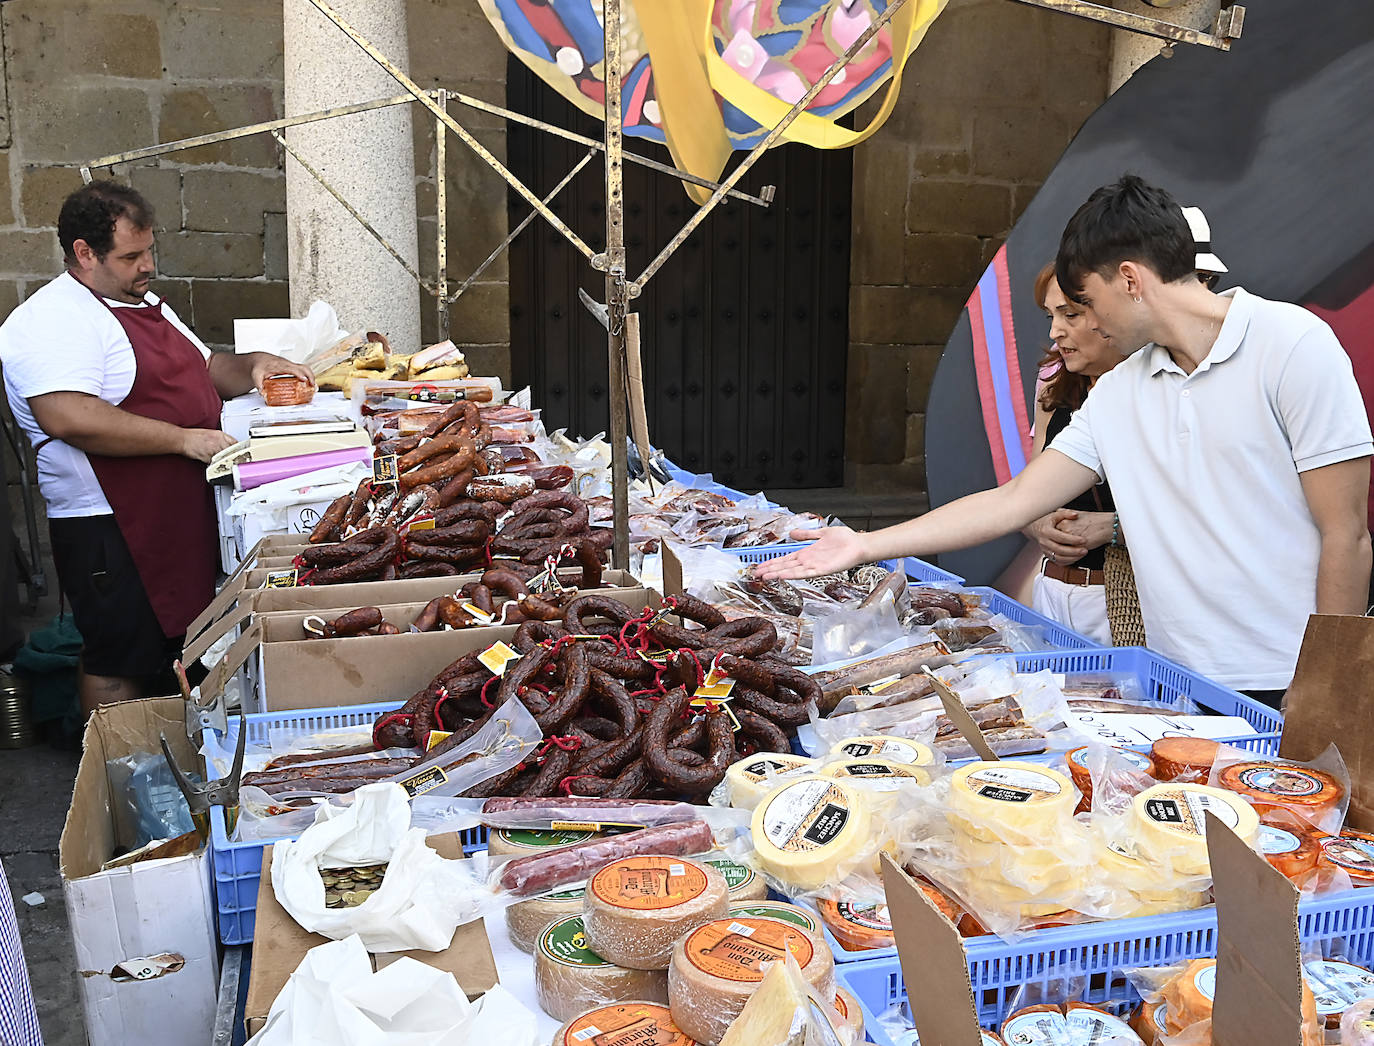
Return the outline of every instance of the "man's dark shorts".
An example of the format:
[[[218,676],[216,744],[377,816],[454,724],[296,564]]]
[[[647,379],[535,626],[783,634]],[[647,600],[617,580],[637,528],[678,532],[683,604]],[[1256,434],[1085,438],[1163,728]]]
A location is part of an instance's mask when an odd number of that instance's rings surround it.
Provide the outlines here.
[[[59,582],[72,610],[74,621],[84,640],[82,659],[84,671],[94,675],[149,679],[165,674],[180,650],[182,637],[166,637],[158,622],[128,548],[112,514],[99,516],[50,519],[49,526],[54,561]]]

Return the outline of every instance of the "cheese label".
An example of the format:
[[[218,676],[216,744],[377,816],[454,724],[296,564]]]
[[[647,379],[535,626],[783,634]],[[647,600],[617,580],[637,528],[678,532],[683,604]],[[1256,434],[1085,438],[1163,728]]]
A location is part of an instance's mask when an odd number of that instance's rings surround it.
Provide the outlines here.
[[[860,903],[838,902],[835,907],[839,915],[845,921],[867,929],[887,933],[892,933],[892,926],[886,904],[875,902]]]
[[[1207,1002],[1214,1002],[1216,987],[1216,963],[1209,963],[1197,972],[1194,976],[1194,985]]]
[[[1245,787],[1282,798],[1303,798],[1321,793],[1327,785],[1320,778],[1299,768],[1277,765],[1247,766],[1238,773],[1237,780]]]
[[[834,771],[835,776],[866,777],[899,777],[912,778],[912,774],[887,765],[881,762],[866,762],[855,760],[843,764]]]
[[[814,934],[820,934],[820,926],[815,917],[800,907],[782,902],[761,901],[760,902],[733,904],[728,908],[732,917],[748,917],[778,919],[800,927]]]
[[[1267,855],[1274,855],[1290,853],[1298,850],[1301,846],[1301,840],[1291,832],[1266,824],[1261,824],[1259,831],[1258,844],[1261,853]]]
[[[1071,1046],[1072,1042],[1064,1014],[1055,1009],[1027,1011],[1012,1015],[1002,1026],[1001,1033],[1004,1042],[1012,1046]]]
[[[1112,1042],[1129,1043],[1138,1042],[1139,1038],[1126,1022],[1106,1012],[1090,1006],[1073,1006],[1068,1011],[1066,1023],[1072,1043],[1085,1045]]]
[[[838,746],[835,752],[855,759],[875,757],[911,765],[924,765],[933,761],[933,755],[929,749],[922,745],[899,738],[881,736],[855,738]]]
[[[811,939],[786,924],[773,919],[718,919],[707,923],[691,933],[684,943],[685,957],[694,967],[711,976],[738,983],[759,983],[763,978],[766,965],[780,960],[788,950],[803,970],[810,964],[816,953]]]
[[[658,910],[678,906],[704,894],[708,887],[708,879],[702,867],[689,862],[656,856],[635,856],[605,865],[590,881],[588,887],[597,898],[614,907],[638,911]]]
[[[1150,773],[1153,768],[1153,762],[1146,756],[1130,749],[1116,749],[1114,755],[1130,763],[1133,768],[1145,773]],[[1083,747],[1075,749],[1068,753],[1067,761],[1083,770],[1089,769],[1086,759],[1090,747]]]
[[[840,788],[824,779],[798,782],[788,786],[773,797],[764,811],[763,824],[765,837],[778,849],[791,852],[815,850],[824,847],[840,835],[851,816],[847,794]]]
[[[520,658],[520,654],[504,642],[497,642],[480,654],[477,659],[490,671],[497,676],[503,676],[509,663]]]
[[[978,795],[1000,802],[1023,803],[1037,802],[1055,798],[1062,793],[1062,785],[1049,775],[1020,767],[1004,768],[992,766],[980,769],[969,775],[966,780]]]
[[[667,1007],[645,1002],[631,1002],[595,1009],[580,1015],[568,1024],[554,1046],[663,1046],[696,1046],[693,1042],[677,1028]]]
[[[1203,792],[1180,790],[1161,790],[1144,803],[1144,814],[1153,822],[1182,834],[1205,836],[1205,812],[1211,812],[1230,828],[1237,828],[1239,817],[1234,807],[1216,797]]]
[[[742,767],[742,773],[750,780],[756,783],[762,783],[776,777],[801,770],[809,769],[814,761],[785,755],[771,755],[750,762]]]
[[[737,891],[747,887],[757,879],[757,875],[752,869],[726,858],[706,858],[703,863],[708,864],[717,869],[725,879],[729,891],[732,895]]]
[[[537,947],[538,953],[564,966],[581,969],[598,968],[610,968],[614,966],[590,949],[586,940],[582,918],[579,914],[566,917],[551,924],[541,934]]]
[[[1374,996],[1374,973],[1346,962],[1333,960],[1311,960],[1303,964],[1307,982],[1314,994],[1318,1013],[1323,1016],[1343,1012],[1354,1003],[1362,999]]]
[[[1364,877],[1374,877],[1374,846],[1369,841],[1343,834],[1340,836],[1323,839],[1321,843],[1324,858],[1352,874]]]
[[[557,848],[587,841],[595,837],[596,833],[592,831],[550,831],[500,828],[495,833],[507,842],[520,847],[533,848]]]

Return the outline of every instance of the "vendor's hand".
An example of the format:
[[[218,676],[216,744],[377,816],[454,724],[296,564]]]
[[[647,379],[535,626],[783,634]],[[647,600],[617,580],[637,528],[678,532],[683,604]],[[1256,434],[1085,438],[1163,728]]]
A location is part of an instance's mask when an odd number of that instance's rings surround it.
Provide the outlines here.
[[[1074,513],[1075,518],[1057,524],[1057,533],[1073,537],[1080,541],[1085,549],[1097,548],[1110,542],[1114,533],[1113,529],[1114,513],[1106,512]],[[1068,537],[1060,539],[1066,541]]]
[[[314,374],[309,367],[292,362],[282,357],[267,353],[257,353],[251,369],[251,375],[254,386],[261,394],[265,379],[274,375],[289,374],[304,380],[313,386],[315,382]]]
[[[827,528],[793,530],[788,537],[793,541],[812,542],[808,547],[778,558],[755,564],[751,575],[762,580],[803,578],[838,572],[866,561],[863,536],[845,526],[833,526]]]
[[[1063,565],[1072,565],[1084,556],[1089,548],[1082,536],[1066,528],[1080,518],[1080,514],[1073,510],[1060,508],[1036,520],[1027,527],[1027,531],[1040,548],[1041,552],[1053,562]]]
[[[201,429],[184,429],[182,455],[206,463],[210,462],[214,456],[222,450],[235,444],[234,438],[221,430]]]

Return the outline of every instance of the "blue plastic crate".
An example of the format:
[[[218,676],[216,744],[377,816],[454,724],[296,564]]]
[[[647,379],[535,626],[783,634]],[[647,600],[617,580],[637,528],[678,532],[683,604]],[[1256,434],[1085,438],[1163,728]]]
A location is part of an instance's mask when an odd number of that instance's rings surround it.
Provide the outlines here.
[[[980,595],[986,608],[993,613],[998,613],[1023,624],[1042,627],[1045,631],[1045,637],[1049,649],[1061,650],[1076,649],[1102,649],[1094,641],[1031,609],[993,588],[987,587],[971,587],[966,590]]]
[[[908,557],[900,561],[901,567],[912,582],[918,584],[961,584],[963,579],[934,565],[913,557]],[[760,563],[806,547],[807,542],[797,542],[755,546],[748,548],[721,548],[723,552],[736,556],[744,563]],[[884,561],[881,565],[891,570],[898,570],[898,560]]]
[[[1217,927],[1214,906],[1176,914],[1063,927],[1040,931],[1014,946],[992,936],[965,941],[975,1004],[982,1027],[995,1028],[1007,1014],[1019,988],[1028,984],[1052,988],[1055,980],[1074,968],[1088,976],[1083,1001],[1119,1010],[1138,1001],[1123,971],[1130,968],[1175,964],[1216,955]],[[1351,961],[1367,966],[1374,963],[1374,890],[1358,890],[1301,902],[1297,927],[1304,944],[1330,949],[1336,944]],[[885,959],[843,965],[837,969],[838,978],[860,1002],[869,1039],[884,1046],[894,1045],[878,1024],[877,1015],[906,999],[906,989],[896,955]]]
[[[263,849],[278,840],[233,841],[228,838],[223,808],[213,807],[211,813],[211,852],[215,878],[219,934],[225,945],[245,944],[253,940]],[[293,726],[304,732],[370,724],[381,714],[399,707],[399,703],[389,702],[348,707],[252,714],[245,717],[249,743],[267,744],[270,730]],[[464,850],[469,853],[485,848],[487,831],[480,826],[461,833]],[[230,719],[226,742],[231,749],[236,742],[239,719]]]

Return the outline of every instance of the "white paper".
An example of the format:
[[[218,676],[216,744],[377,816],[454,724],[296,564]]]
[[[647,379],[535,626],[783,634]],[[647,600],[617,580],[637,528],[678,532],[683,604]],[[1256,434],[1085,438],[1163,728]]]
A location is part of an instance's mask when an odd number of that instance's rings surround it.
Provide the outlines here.
[[[1241,717],[1192,715],[1169,716],[1157,714],[1111,713],[1070,711],[1065,720],[1071,731],[1083,738],[1116,747],[1143,746],[1167,736],[1192,736],[1211,739],[1223,739],[1256,735],[1256,730]]]
[[[261,319],[234,319],[235,352],[240,354],[257,351],[268,352],[302,364],[312,353],[330,346],[348,336],[348,332],[341,329],[334,308],[326,302],[315,301],[304,319],[265,318]]]

